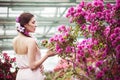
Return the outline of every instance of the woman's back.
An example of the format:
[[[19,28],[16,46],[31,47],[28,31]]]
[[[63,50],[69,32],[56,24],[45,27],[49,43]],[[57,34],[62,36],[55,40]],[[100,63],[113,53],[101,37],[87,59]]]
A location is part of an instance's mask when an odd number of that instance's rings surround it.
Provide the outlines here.
[[[22,55],[27,54],[28,50],[28,46],[30,43],[30,38],[26,37],[25,37],[21,35],[22,36],[18,36],[14,38],[13,43],[13,47],[16,53],[17,54],[18,54]]]

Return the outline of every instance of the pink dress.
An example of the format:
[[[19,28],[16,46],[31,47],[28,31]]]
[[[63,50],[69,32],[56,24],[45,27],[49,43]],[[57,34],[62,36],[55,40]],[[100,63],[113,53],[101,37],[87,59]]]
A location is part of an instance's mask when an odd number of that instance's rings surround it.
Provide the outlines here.
[[[19,69],[16,77],[16,80],[44,80],[44,76],[41,72],[41,69],[39,68],[35,70],[31,70],[29,67],[27,53],[26,55],[22,55],[16,54],[16,59],[17,65]],[[40,59],[40,55],[39,57],[37,54],[36,59]]]

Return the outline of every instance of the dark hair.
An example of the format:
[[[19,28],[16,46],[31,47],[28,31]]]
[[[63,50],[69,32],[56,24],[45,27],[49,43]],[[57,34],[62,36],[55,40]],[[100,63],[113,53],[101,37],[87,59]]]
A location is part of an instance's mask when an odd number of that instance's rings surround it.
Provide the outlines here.
[[[25,24],[29,23],[29,21],[30,21],[33,16],[34,18],[34,15],[30,13],[23,13],[19,16],[19,20],[20,26],[23,26],[23,28]]]
[[[19,26],[25,28],[25,26],[23,25],[27,25],[25,24],[29,23],[30,20],[32,20],[30,19],[34,17],[34,15],[30,13],[22,13],[18,18],[17,22],[21,25]],[[24,31],[25,32],[20,32],[18,29],[17,31],[21,33],[24,34],[24,35],[29,37],[29,35],[27,31],[26,32],[26,28]]]

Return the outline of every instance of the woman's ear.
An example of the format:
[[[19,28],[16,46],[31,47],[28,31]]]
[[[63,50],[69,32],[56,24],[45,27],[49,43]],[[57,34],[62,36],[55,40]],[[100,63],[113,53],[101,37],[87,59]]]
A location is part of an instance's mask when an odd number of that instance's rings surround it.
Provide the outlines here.
[[[25,24],[24,27],[27,28],[28,26],[28,24]]]

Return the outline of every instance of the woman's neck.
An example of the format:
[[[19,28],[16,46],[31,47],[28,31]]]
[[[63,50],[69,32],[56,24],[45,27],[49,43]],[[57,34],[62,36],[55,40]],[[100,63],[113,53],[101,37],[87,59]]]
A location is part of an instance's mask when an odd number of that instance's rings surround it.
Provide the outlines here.
[[[23,37],[27,37],[25,35],[19,32],[18,31],[18,35]]]
[[[27,36],[22,33],[18,32],[18,35],[24,37],[32,37],[30,36],[31,35]]]

